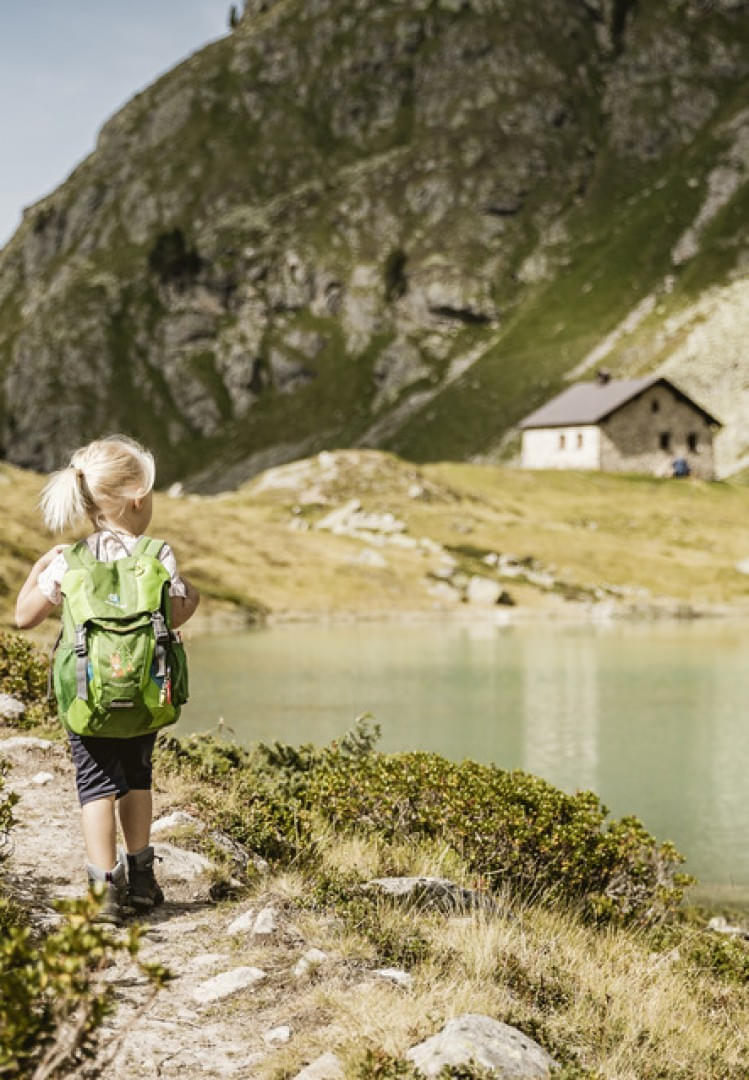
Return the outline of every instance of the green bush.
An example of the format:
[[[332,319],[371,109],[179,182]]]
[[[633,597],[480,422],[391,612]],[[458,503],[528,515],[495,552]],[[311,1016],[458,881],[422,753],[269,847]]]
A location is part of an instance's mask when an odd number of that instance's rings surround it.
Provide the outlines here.
[[[635,817],[607,822],[607,810],[593,793],[583,792],[570,796],[535,776],[467,761],[457,765],[431,753],[408,753],[388,756],[376,753],[353,757],[330,752],[312,774],[306,792],[307,806],[316,806],[337,828],[363,830],[386,838],[439,839],[451,845],[490,890],[507,885],[527,898],[559,898],[581,901],[586,914],[600,921],[655,922],[675,908],[689,879],[676,871],[683,859],[670,844],[658,845]]]
[[[124,939],[114,939],[105,927],[94,922],[99,906],[98,900],[90,896],[80,900],[61,902],[57,906],[64,916],[60,928],[40,940],[35,937],[28,925],[9,926],[0,938],[0,1029],[3,1037],[0,1046],[0,1076],[29,1076],[35,1063],[57,1061],[60,1067],[71,1059],[77,1059],[91,1052],[95,1030],[112,1005],[112,990],[97,978],[97,973],[107,965],[114,953],[125,950],[135,957],[138,947],[138,929],[133,927]],[[168,973],[157,965],[140,965],[158,987]]]
[[[94,922],[100,902],[93,897],[57,904],[63,918],[59,929],[43,937],[34,934],[28,923],[28,914],[15,900],[0,892],[0,1076],[29,1076],[39,1061],[61,1065],[90,1051],[95,1031],[111,1004],[111,989],[98,981],[97,972],[107,965],[115,952],[125,950],[133,956],[137,953],[139,932],[133,927],[124,938],[114,940],[105,927]],[[0,864],[8,856],[8,833],[14,824],[13,807],[18,799],[13,792],[3,798],[5,765],[0,762]],[[168,973],[158,965],[140,965],[158,987]]]
[[[389,841],[406,837],[448,844],[475,874],[479,887],[499,891],[506,886],[524,898],[560,899],[580,903],[587,916],[601,922],[656,923],[677,907],[689,878],[677,871],[683,859],[670,844],[658,845],[635,817],[609,821],[607,810],[592,792],[567,795],[535,776],[468,761],[458,764],[431,753],[380,754],[372,749],[377,732],[363,723],[338,743],[324,749],[261,746],[251,753],[205,740],[188,740],[176,754],[193,775],[228,777],[220,790],[196,795],[221,829],[268,860],[285,862],[315,860],[314,824],[321,816],[341,832],[360,831]]]
[[[15,725],[27,729],[38,725],[49,726],[56,724],[56,702],[46,700],[49,660],[31,643],[19,634],[0,630],[0,692],[10,695],[22,701],[28,707],[24,719],[15,721]]]

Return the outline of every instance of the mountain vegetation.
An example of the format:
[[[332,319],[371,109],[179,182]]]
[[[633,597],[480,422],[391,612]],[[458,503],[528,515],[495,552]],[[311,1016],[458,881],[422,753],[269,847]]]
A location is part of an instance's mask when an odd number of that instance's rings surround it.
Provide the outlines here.
[[[95,150],[57,190],[27,210],[18,232],[0,253],[0,428],[3,453],[12,462],[49,470],[73,446],[105,430],[127,429],[160,451],[163,480],[186,479],[195,490],[224,490],[269,466],[331,446],[387,447],[411,459],[502,459],[515,453],[517,421],[572,378],[603,362],[616,374],[664,371],[725,423],[718,463],[724,472],[739,465],[749,452],[741,417],[748,407],[742,348],[749,319],[747,180],[749,156],[749,5],[741,0],[675,0],[653,5],[624,0],[408,0],[250,0],[233,30],[162,77],[103,125]]]

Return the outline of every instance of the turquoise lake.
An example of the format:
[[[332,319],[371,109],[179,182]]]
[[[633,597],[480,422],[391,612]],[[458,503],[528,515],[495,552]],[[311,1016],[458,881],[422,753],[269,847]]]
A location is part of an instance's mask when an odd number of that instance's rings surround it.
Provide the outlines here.
[[[177,729],[181,733],[214,729],[221,716],[239,741],[329,742],[349,728],[358,715],[369,711],[382,728],[382,750],[421,749],[435,751],[457,761],[466,757],[532,772],[570,792],[582,787],[596,791],[614,815],[636,814],[659,839],[671,839],[688,858],[687,868],[706,884],[737,887],[749,895],[749,624],[708,620],[692,622],[510,625],[402,624],[289,625],[239,634],[192,638],[189,642],[192,696]]]

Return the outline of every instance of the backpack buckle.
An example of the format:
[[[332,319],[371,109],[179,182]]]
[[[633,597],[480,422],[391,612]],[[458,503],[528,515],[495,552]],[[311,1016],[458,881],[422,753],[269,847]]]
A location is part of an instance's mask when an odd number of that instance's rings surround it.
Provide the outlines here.
[[[78,657],[83,657],[87,656],[87,651],[86,630],[85,625],[80,625],[75,628],[75,634],[74,651]]]

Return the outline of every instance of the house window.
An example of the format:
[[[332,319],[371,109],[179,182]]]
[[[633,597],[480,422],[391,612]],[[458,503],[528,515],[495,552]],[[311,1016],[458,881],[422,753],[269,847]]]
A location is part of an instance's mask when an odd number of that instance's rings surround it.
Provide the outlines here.
[[[671,432],[661,432],[659,435],[659,445],[661,450],[665,451],[669,451],[671,448]]]
[[[582,449],[584,440],[582,432],[578,432],[576,438],[576,444],[578,449]]]
[[[559,434],[559,449],[563,451],[566,447],[566,434]]]
[[[687,444],[689,452],[698,452],[698,437],[697,433],[692,432],[687,435]]]
[[[651,412],[656,413],[659,411],[660,407],[659,401],[657,399],[653,399],[651,403]]]

